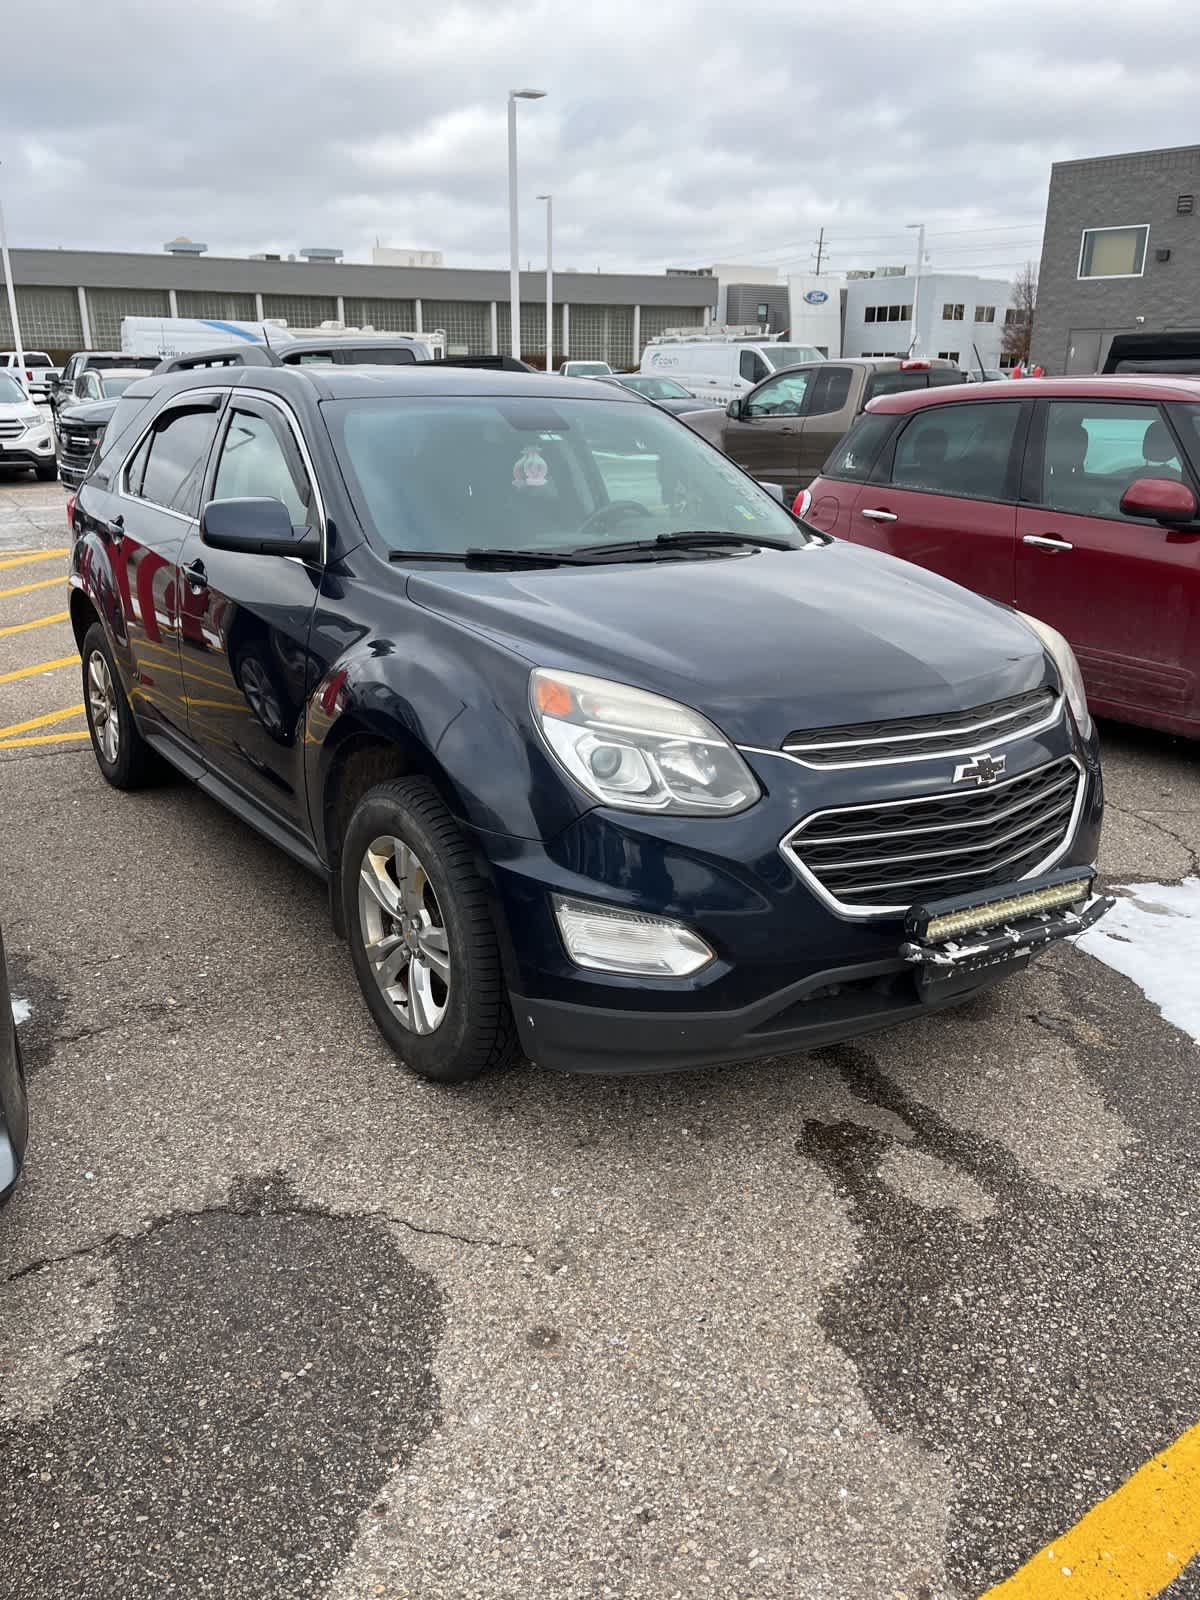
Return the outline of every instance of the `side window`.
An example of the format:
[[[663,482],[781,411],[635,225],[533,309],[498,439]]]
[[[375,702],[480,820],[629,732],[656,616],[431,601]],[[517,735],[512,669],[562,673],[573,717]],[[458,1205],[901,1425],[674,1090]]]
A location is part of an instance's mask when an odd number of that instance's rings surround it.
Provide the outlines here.
[[[1048,405],[1039,502],[1054,510],[1119,518],[1121,496],[1133,481],[1143,477],[1182,480],[1183,473],[1176,443],[1158,407],[1151,404],[1106,404],[1094,402],[1052,402]]]
[[[1008,466],[1020,409],[1018,402],[931,406],[916,413],[898,437],[891,481],[896,486],[985,500],[1005,499]]]
[[[266,497],[282,500],[294,524],[302,527],[310,519],[311,489],[293,438],[283,422],[256,412],[234,409],[223,444],[213,491],[214,499]]]
[[[746,401],[744,415],[748,417],[797,417],[804,411],[804,400],[812,375],[808,370],[783,374],[762,386]]]
[[[821,476],[863,482],[867,480],[883,445],[890,436],[896,419],[892,414],[882,413],[861,415],[832,453],[822,469]]]
[[[841,410],[849,398],[852,378],[852,370],[831,364],[818,370],[812,383],[806,415],[826,415]]]
[[[130,492],[169,510],[193,517],[198,513],[203,478],[217,423],[217,414],[213,409],[170,411],[160,425],[156,425],[139,451],[129,473]]]
[[[739,366],[739,372],[741,377],[751,383],[757,383],[768,376],[769,369],[759,354],[751,350],[744,350],[740,353]]]

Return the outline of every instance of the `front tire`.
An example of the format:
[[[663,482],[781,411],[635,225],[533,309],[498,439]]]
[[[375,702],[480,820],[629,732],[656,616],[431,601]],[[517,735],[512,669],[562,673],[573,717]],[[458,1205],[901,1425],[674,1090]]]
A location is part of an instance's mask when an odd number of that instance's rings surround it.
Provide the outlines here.
[[[102,775],[115,789],[130,790],[146,787],[156,776],[156,758],[137,728],[102,626],[98,622],[92,624],[85,636],[82,649],[84,702],[94,754]]]
[[[412,778],[383,783],[367,792],[356,807],[342,842],[339,871],[342,910],[353,963],[366,1003],[386,1040],[409,1068],[436,1083],[461,1083],[509,1063],[516,1057],[515,1029],[485,891],[464,836],[428,779]]]

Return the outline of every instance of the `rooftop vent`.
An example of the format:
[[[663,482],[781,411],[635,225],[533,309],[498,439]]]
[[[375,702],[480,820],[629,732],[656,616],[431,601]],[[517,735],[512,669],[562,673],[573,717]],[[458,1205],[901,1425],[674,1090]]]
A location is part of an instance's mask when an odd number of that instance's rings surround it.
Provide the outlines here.
[[[164,252],[179,256],[197,256],[206,252],[209,247],[204,243],[197,242],[185,236],[178,236],[162,245]]]
[[[339,261],[342,257],[344,252],[341,248],[321,247],[308,247],[300,250],[299,254],[301,258],[311,261],[334,262]]]

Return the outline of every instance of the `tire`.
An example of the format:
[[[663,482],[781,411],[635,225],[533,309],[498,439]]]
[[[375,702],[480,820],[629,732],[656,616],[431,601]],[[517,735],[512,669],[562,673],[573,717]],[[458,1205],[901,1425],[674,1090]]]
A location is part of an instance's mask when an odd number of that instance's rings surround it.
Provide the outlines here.
[[[37,480],[43,482],[52,482],[58,479],[58,468],[56,459],[47,462],[35,464],[34,470]]]
[[[485,890],[464,836],[427,778],[410,778],[380,784],[363,795],[351,818],[342,843],[339,871],[341,904],[353,963],[366,1003],[382,1034],[406,1066],[427,1079],[444,1084],[465,1083],[488,1070],[508,1065],[517,1055],[515,1028]],[[372,959],[368,944],[387,945],[386,953]]]
[[[138,731],[102,626],[97,621],[87,630],[82,647],[82,681],[86,715],[93,749],[100,771],[108,783],[117,789],[132,790],[148,786],[158,775],[158,760]]]

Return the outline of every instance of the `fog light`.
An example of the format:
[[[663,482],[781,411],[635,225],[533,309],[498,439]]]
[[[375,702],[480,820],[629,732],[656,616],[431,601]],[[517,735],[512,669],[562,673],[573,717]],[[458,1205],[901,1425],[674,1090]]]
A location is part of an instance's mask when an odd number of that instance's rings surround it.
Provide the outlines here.
[[[715,958],[712,950],[700,936],[680,922],[665,918],[618,910],[594,902],[554,895],[552,901],[559,929],[569,957],[578,966],[596,970],[640,976],[681,977],[695,973]]]

